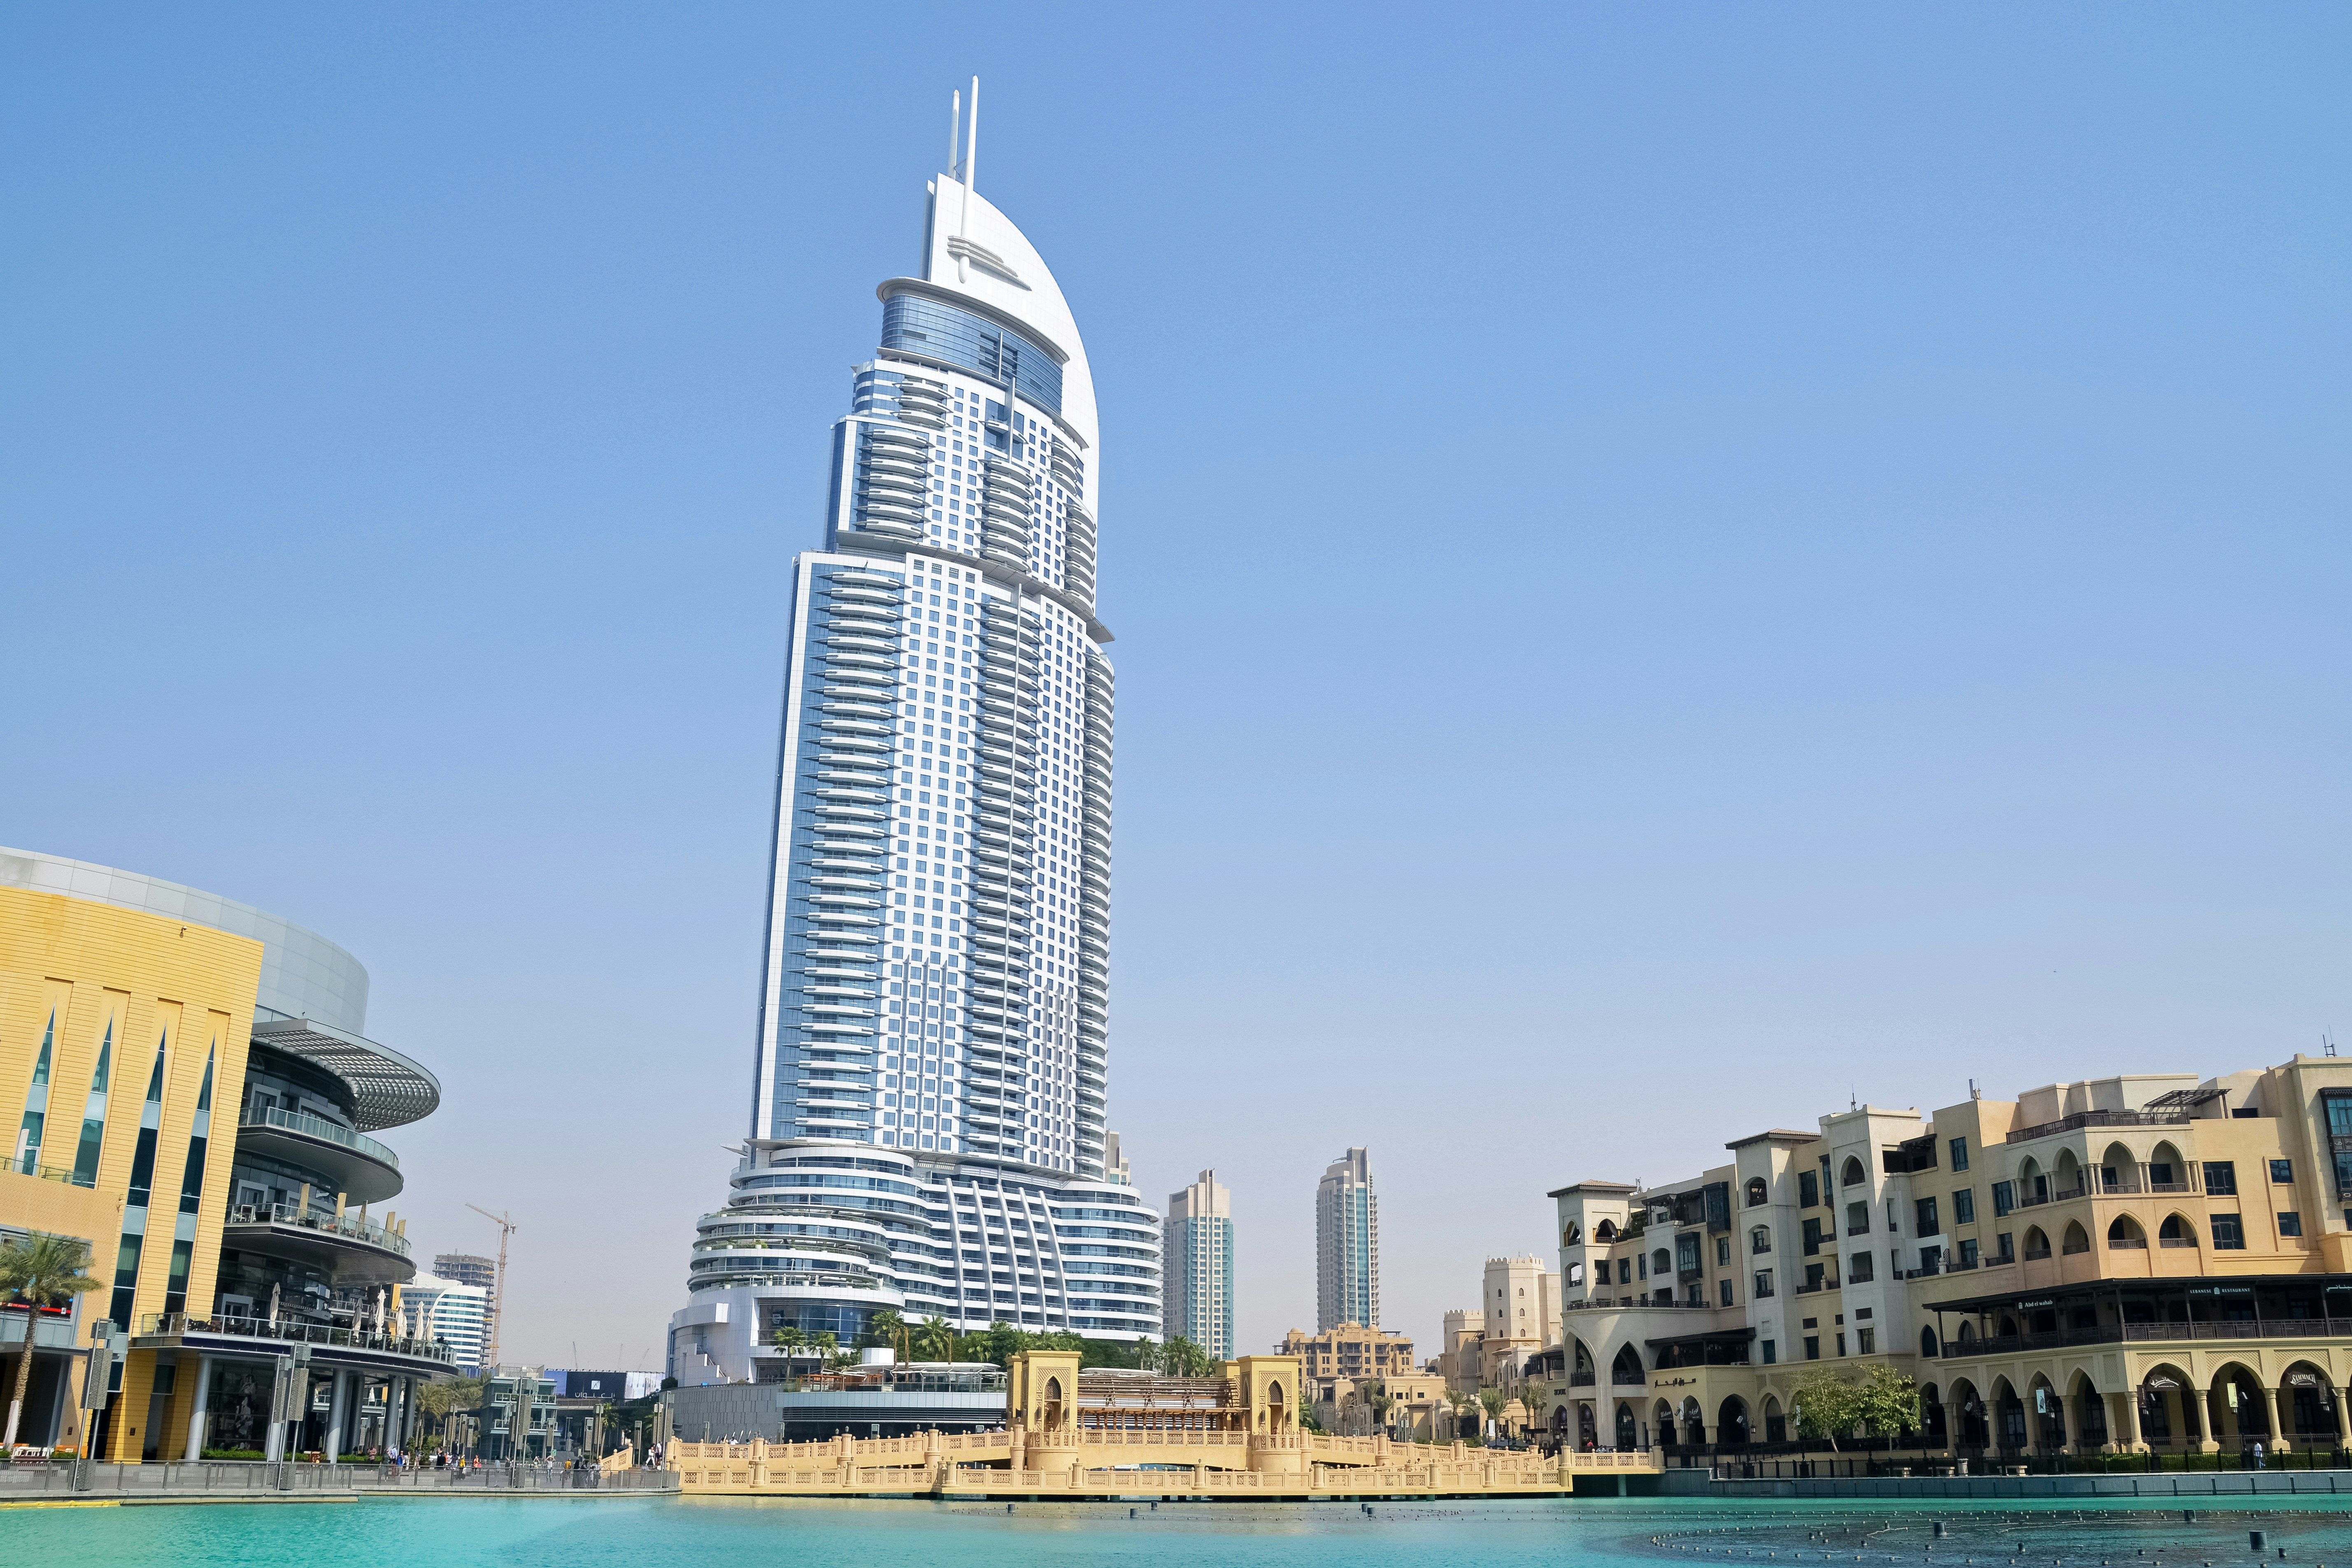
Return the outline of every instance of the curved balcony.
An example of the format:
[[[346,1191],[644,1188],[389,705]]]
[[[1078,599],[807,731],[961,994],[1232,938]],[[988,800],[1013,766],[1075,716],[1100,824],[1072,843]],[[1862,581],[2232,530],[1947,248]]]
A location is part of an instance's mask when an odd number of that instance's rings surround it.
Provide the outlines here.
[[[927,460],[931,448],[930,438],[910,432],[892,429],[887,426],[866,426],[860,453],[861,459],[874,453],[911,454],[919,460]]]
[[[406,1283],[415,1273],[407,1240],[378,1225],[369,1224],[351,1211],[340,1217],[329,1212],[290,1205],[230,1206],[222,1234],[224,1247],[305,1262],[328,1271],[337,1285]]]
[[[440,1087],[437,1079],[425,1068],[392,1048],[323,1024],[273,1014],[268,1022],[257,1017],[251,1033],[253,1044],[305,1060],[341,1080],[352,1099],[354,1130],[364,1132],[402,1125],[430,1114],[439,1105]]]
[[[275,1109],[262,1110],[248,1107],[238,1119],[237,1150],[278,1159],[320,1174],[355,1204],[375,1204],[398,1194],[404,1186],[396,1154],[384,1144],[338,1123],[308,1114]]]
[[[858,526],[868,532],[898,540],[921,541],[923,535],[922,527],[891,519],[872,518],[860,515],[857,519]]]
[[[862,610],[895,617],[899,602],[899,589],[893,584],[870,584],[836,574],[818,579],[814,590],[814,598],[819,603],[854,605]]]
[[[898,578],[859,567],[836,567],[822,580],[833,585],[847,585],[877,588],[895,594],[903,586]]]

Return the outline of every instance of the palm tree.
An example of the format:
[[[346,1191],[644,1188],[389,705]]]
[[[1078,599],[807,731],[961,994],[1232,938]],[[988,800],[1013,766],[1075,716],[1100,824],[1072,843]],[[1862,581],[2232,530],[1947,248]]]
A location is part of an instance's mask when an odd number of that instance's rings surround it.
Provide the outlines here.
[[[1471,1396],[1458,1390],[1449,1388],[1444,1390],[1442,1396],[1453,1414],[1454,1420],[1454,1432],[1457,1438],[1465,1438],[1464,1426],[1466,1411],[1475,1406],[1476,1403]]]
[[[1388,1429],[1389,1415],[1395,1402],[1385,1387],[1384,1380],[1373,1379],[1359,1386],[1359,1392],[1371,1411],[1375,1430],[1384,1432]]]
[[[89,1260],[87,1243],[61,1237],[35,1233],[0,1246],[0,1294],[27,1304],[25,1337],[0,1454],[14,1450],[22,1405],[27,1390],[39,1310],[68,1305],[74,1295],[102,1288],[100,1280],[82,1271]]]
[[[885,1308],[875,1311],[869,1320],[867,1337],[870,1341],[896,1348],[902,1357],[910,1357],[908,1345],[909,1327],[897,1310]]]
[[[1501,1412],[1509,1398],[1502,1389],[1488,1387],[1479,1389],[1475,1402],[1482,1407],[1488,1420],[1499,1421]]]
[[[807,1337],[795,1324],[776,1328],[772,1337],[772,1344],[789,1353],[806,1346]]]
[[[925,1317],[919,1328],[912,1331],[913,1352],[924,1360],[941,1362],[953,1360],[953,1334],[945,1319],[936,1314]]]

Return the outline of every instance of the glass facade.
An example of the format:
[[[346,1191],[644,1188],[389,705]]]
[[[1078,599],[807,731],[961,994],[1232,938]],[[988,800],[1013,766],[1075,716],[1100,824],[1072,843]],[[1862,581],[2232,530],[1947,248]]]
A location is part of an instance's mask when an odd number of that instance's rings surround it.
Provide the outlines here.
[[[940,360],[1000,384],[1010,384],[1018,395],[1057,415],[1062,409],[1062,370],[1043,348],[979,315],[926,297],[900,293],[886,301],[881,345]]]

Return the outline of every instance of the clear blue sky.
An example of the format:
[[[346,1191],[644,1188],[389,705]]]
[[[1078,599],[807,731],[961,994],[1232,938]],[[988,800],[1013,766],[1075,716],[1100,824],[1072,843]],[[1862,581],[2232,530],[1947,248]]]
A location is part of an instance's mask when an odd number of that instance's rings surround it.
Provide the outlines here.
[[[1369,1143],[1382,1188],[1388,1324],[1430,1341],[1487,1255],[1549,1247],[1549,1187],[1591,1174],[1664,1181],[1718,1160],[1724,1140],[1864,1099],[1924,1108],[2081,1074],[2267,1064],[2352,1026],[2347,915],[2347,23],[2340,7],[17,7],[0,26],[0,527],[8,722],[0,841],[138,868],[256,902],[327,932],[373,968],[372,1033],[439,1068],[445,1110],[399,1135],[422,1249],[490,1243],[467,1201],[520,1215],[509,1354],[634,1366],[681,1299],[687,1240],[744,1128],[789,556],[817,540],[826,430],[878,328],[874,283],[910,266],[952,86],[984,77],[982,184],[1049,256],[1085,327],[1104,408],[1103,610],[1120,674],[1112,1114],[1151,1200],[1213,1163],[1235,1192],[1246,1344],[1312,1320],[1310,1190],[1324,1162]]]

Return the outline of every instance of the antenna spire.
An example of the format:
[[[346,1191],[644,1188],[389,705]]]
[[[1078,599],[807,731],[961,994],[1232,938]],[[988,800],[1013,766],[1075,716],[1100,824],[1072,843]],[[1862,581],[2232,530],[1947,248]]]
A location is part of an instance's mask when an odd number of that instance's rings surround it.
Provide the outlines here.
[[[961,178],[961,164],[958,154],[961,138],[961,95],[960,90],[951,91],[951,113],[950,155],[945,167],[950,178]]]
[[[962,191],[957,234],[959,239],[968,237],[970,205],[976,174],[980,84],[975,75],[971,79],[970,113],[965,124],[965,155],[962,169]],[[959,282],[967,281],[967,258],[960,254],[956,258]]]

